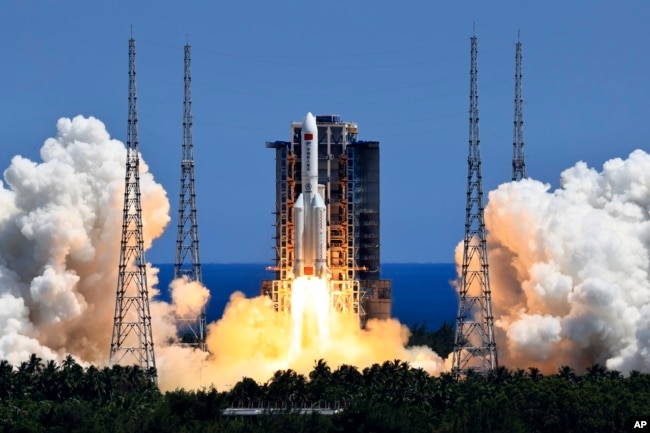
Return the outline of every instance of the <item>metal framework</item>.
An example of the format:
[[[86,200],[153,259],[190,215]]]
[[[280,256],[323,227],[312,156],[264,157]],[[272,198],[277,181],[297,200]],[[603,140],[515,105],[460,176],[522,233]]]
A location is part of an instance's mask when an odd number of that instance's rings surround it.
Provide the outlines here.
[[[522,45],[519,40],[516,45],[515,68],[514,112],[513,152],[512,169],[512,180],[517,181],[526,178],[525,167],[524,149],[523,120],[523,105],[522,82]]]
[[[347,261],[346,265],[347,277],[348,280],[354,280],[356,276],[359,248],[357,244],[360,237],[360,228],[357,205],[360,193],[360,186],[358,180],[358,167],[359,162],[354,147],[350,146],[347,150],[347,162],[345,183],[346,181],[347,218],[346,225],[343,226],[347,236]]]
[[[479,132],[477,68],[477,38],[473,35],[471,42],[470,98],[469,119],[468,182],[463,260],[460,287],[460,294],[452,367],[452,374],[458,376],[466,374],[468,370],[473,370],[481,374],[486,374],[498,367],[491,303],[491,294],[489,281],[482,185]]]
[[[316,117],[318,127],[319,183],[324,187],[320,192],[327,206],[328,267],[332,274],[329,284],[331,310],[358,316],[362,326],[368,318],[390,318],[390,281],[379,279],[380,248],[379,229],[379,142],[358,140],[358,128],[355,123],[342,121],[339,115],[320,115]],[[262,293],[270,297],[276,310],[286,313],[291,311],[291,292],[292,282],[290,274],[293,265],[294,247],[293,235],[294,231],[293,210],[295,199],[302,191],[300,142],[302,123],[292,122],[290,131],[291,141],[267,142],[265,147],[275,149],[276,155],[275,264],[271,269],[276,272],[274,280],[262,281]]]
[[[183,125],[180,193],[178,223],[176,256],[174,270],[174,278],[186,277],[190,281],[195,281],[202,284],[201,266],[199,252],[198,225],[197,220],[192,129],[191,92],[191,76],[190,72],[191,60],[191,46],[187,43],[184,48],[184,84]],[[198,317],[186,317],[178,319],[189,332],[190,339],[184,339],[184,344],[190,345],[206,351],[205,337],[206,329],[206,314],[204,305]]]
[[[127,151],[123,218],[120,257],[114,321],[109,360],[111,364],[124,363],[129,356],[134,363],[150,371],[153,380],[157,381],[148,290],[146,275],[146,263],[143,242],[141,199],[139,172],[139,157],[135,57],[135,41],[132,37],[129,41],[128,108]]]

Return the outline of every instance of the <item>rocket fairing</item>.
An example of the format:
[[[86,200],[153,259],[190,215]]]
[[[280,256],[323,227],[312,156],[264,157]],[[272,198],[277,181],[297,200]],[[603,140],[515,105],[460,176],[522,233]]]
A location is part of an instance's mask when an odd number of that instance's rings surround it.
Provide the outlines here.
[[[308,112],[304,119],[301,132],[301,157],[302,179],[302,191],[294,205],[294,260],[293,273],[295,278],[302,276],[311,276],[322,278],[329,273],[327,266],[327,209],[318,190],[318,134],[315,117]]]

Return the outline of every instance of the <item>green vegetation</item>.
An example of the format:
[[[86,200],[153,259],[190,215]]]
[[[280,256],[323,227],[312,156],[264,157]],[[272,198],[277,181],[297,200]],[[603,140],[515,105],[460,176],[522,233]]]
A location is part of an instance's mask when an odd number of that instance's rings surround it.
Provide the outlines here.
[[[574,432],[623,432],[629,415],[650,415],[650,375],[633,372],[627,377],[595,364],[579,376],[571,367],[561,367],[556,374],[544,376],[535,368],[512,371],[502,367],[487,377],[472,374],[459,382],[449,374],[433,377],[398,360],[377,364],[362,370],[344,364],[333,370],[324,360],[317,360],[307,377],[290,370],[278,371],[265,384],[246,378],[225,393],[212,389],[196,391],[178,390],[162,393],[153,385],[150,372],[136,367],[82,368],[69,356],[61,365],[32,356],[16,368],[0,360],[0,432],[270,432]],[[315,414],[299,415],[289,411],[250,417],[223,416],[224,409],[234,407],[310,407],[314,405],[343,407],[339,413],[329,416]]]
[[[408,342],[408,346],[428,346],[435,352],[444,359],[453,351],[455,332],[453,325],[443,321],[443,323],[439,329],[435,331],[428,331],[426,324],[415,323],[410,329],[411,335]]]

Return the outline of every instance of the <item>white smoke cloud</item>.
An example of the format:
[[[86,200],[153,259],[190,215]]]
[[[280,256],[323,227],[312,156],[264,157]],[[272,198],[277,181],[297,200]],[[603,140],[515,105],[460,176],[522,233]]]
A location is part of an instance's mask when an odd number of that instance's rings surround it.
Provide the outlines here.
[[[63,118],[57,121],[57,136],[46,140],[40,151],[42,162],[35,162],[20,156],[15,156],[4,174],[6,183],[0,191],[0,358],[16,363],[26,359],[32,352],[46,359],[60,359],[69,353],[81,361],[102,364],[107,362],[112,326],[121,233],[126,149],[122,143],[110,138],[102,122],[94,118],[78,116],[73,119]],[[164,189],[155,182],[145,163],[140,162],[144,239],[147,246],[160,234],[169,220],[169,204]]]
[[[650,371],[650,284],[648,277],[650,252],[650,155],[638,149],[625,160],[617,158],[606,162],[600,172],[581,162],[561,174],[561,188],[550,192],[550,186],[531,179],[505,184],[489,194],[489,202],[485,211],[491,272],[493,303],[500,346],[500,362],[510,367],[527,367],[533,364],[553,373],[563,363],[579,369],[596,363],[625,372],[632,370]]]
[[[171,297],[172,303],[174,306],[176,314],[180,317],[197,317],[209,298],[210,294],[209,290],[198,282],[190,280],[186,276],[174,280],[170,283]]]
[[[83,364],[107,365],[112,332],[122,227],[126,149],[121,142],[111,139],[103,123],[97,119],[78,116],[72,119],[63,118],[57,121],[57,135],[44,141],[40,163],[16,155],[4,175],[6,183],[0,190],[0,357],[16,365],[34,353],[44,359],[61,360],[70,354]],[[147,276],[156,360],[161,388],[166,390],[178,387],[195,388],[214,384],[224,388],[247,376],[265,382],[277,369],[292,368],[304,374],[310,371],[316,359],[324,358],[333,366],[345,363],[363,367],[386,360],[403,359],[434,374],[444,368],[444,361],[428,348],[405,349],[409,329],[395,320],[369,322],[367,330],[360,330],[357,319],[346,317],[331,324],[333,333],[327,341],[308,341],[294,359],[289,359],[289,323],[276,313],[267,297],[248,299],[235,293],[222,319],[210,325],[207,343],[211,354],[172,344],[177,334],[177,318],[196,315],[209,297],[209,289],[181,278],[171,283],[172,304],[157,300],[158,270],[147,264]],[[161,185],[156,183],[145,162],[140,160],[140,183],[144,246],[147,250],[169,222],[169,202]]]
[[[650,283],[648,279],[650,252],[650,155],[636,150],[626,160],[616,159],[606,162],[601,173],[580,163],[562,173],[561,188],[551,193],[549,186],[530,179],[502,185],[490,194],[486,212],[493,296],[501,363],[511,367],[536,365],[553,372],[561,363],[579,367],[596,362],[627,372],[633,369],[650,372]],[[101,120],[79,117],[58,120],[56,137],[47,139],[41,150],[41,163],[16,156],[4,174],[5,182],[0,189],[0,357],[16,364],[34,353],[45,359],[61,359],[70,353],[82,362],[106,364],[111,335],[121,232],[126,151],[122,143],[110,138]],[[232,384],[246,374],[264,381],[274,369],[291,367],[306,373],[322,355],[335,364],[344,362],[362,366],[392,358],[405,359],[434,373],[443,369],[442,359],[425,348],[404,349],[408,331],[396,321],[372,322],[369,333],[352,326],[336,337],[336,345],[308,347],[293,365],[287,364],[288,339],[286,329],[263,297],[247,301],[235,295],[223,319],[210,327],[212,333],[208,341],[213,356],[167,344],[177,332],[170,318],[191,313],[207,298],[205,287],[194,290],[189,298],[176,294],[173,305],[156,301],[157,270],[148,266],[156,354],[163,388],[179,386],[195,387],[211,383]],[[167,195],[141,160],[140,171],[145,249],[161,234],[170,219]]]

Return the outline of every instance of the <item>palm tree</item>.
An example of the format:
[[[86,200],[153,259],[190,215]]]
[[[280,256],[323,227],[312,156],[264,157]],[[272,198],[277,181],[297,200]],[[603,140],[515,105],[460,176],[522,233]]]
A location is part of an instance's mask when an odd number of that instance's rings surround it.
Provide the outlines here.
[[[535,367],[529,367],[528,371],[528,375],[534,382],[538,382],[543,376],[539,369]]]
[[[332,384],[328,393],[332,394],[328,399],[339,401],[343,404],[350,401],[354,397],[358,395],[362,392],[364,381],[364,377],[355,366],[344,364],[332,373]]]
[[[349,384],[355,386],[360,386],[363,382],[363,375],[358,371],[357,367],[345,364],[342,364],[339,368],[332,373],[332,377],[335,382],[338,382],[344,385]]]
[[[245,402],[262,400],[264,396],[260,385],[255,380],[245,377],[233,387],[229,393],[230,403],[233,406],[238,406]]]
[[[95,366],[91,364],[86,370],[82,380],[81,391],[84,398],[88,400],[101,401],[106,401],[106,387],[102,376],[102,372]]]
[[[331,379],[331,370],[324,359],[320,358],[315,364],[313,370],[309,373],[309,377],[312,381],[316,380],[320,380],[324,379],[329,380]]]
[[[268,383],[267,394],[270,400],[280,401],[284,400],[297,401],[303,401],[306,397],[306,379],[303,375],[299,374],[293,370],[289,369],[285,370],[276,371]]]
[[[74,358],[69,354],[68,354],[62,363],[62,367],[65,371],[66,370],[73,368],[77,364]]]
[[[39,378],[39,383],[40,391],[43,395],[44,398],[52,400],[57,400],[61,398],[61,384],[59,378],[59,367],[55,360],[49,360],[45,365]]]
[[[558,376],[564,379],[572,382],[576,382],[577,378],[577,377],[573,368],[569,366],[564,365],[559,368],[558,372]]]
[[[456,377],[454,374],[447,372],[442,372],[438,378],[437,389],[434,396],[434,403],[441,412],[448,407],[452,405],[452,403],[456,398],[458,394],[458,382]]]
[[[32,354],[27,361],[23,361],[13,375],[14,392],[16,396],[24,397],[28,399],[38,397],[35,393],[38,392],[38,382],[40,378],[40,374],[43,367],[42,359],[35,354]]]
[[[512,378],[512,372],[504,366],[498,366],[496,370],[491,371],[488,376],[490,382],[497,384],[503,384],[509,382]]]
[[[0,360],[0,398],[9,398],[13,396],[14,384],[14,370],[12,365],[6,360]]]
[[[376,364],[369,368],[364,369],[363,373],[366,386],[366,398],[373,401],[398,405],[410,401],[413,397],[414,390],[422,384],[419,383],[421,375],[416,369],[412,369],[408,363],[400,360],[385,361],[381,366]]]
[[[71,355],[68,355],[62,363],[62,367],[60,371],[61,378],[62,396],[64,398],[71,398],[77,395],[84,373],[83,369],[74,359]]]
[[[520,368],[517,368],[512,374],[512,378],[514,379],[516,383],[520,382],[527,376],[526,371]]]
[[[616,370],[610,370],[608,374],[608,378],[611,380],[619,381],[624,379],[623,375],[620,371]]]
[[[323,359],[319,359],[315,364],[314,368],[309,374],[310,381],[307,385],[307,399],[313,402],[318,401],[324,398],[326,393],[332,384],[332,373],[330,368]]]
[[[603,379],[607,376],[607,371],[606,367],[601,365],[595,362],[592,366],[586,369],[586,374],[587,378],[593,381],[598,381]]]
[[[35,354],[31,354],[29,359],[28,362],[28,367],[29,369],[32,374],[40,374],[44,366],[42,360],[43,362],[42,358],[39,357]]]

